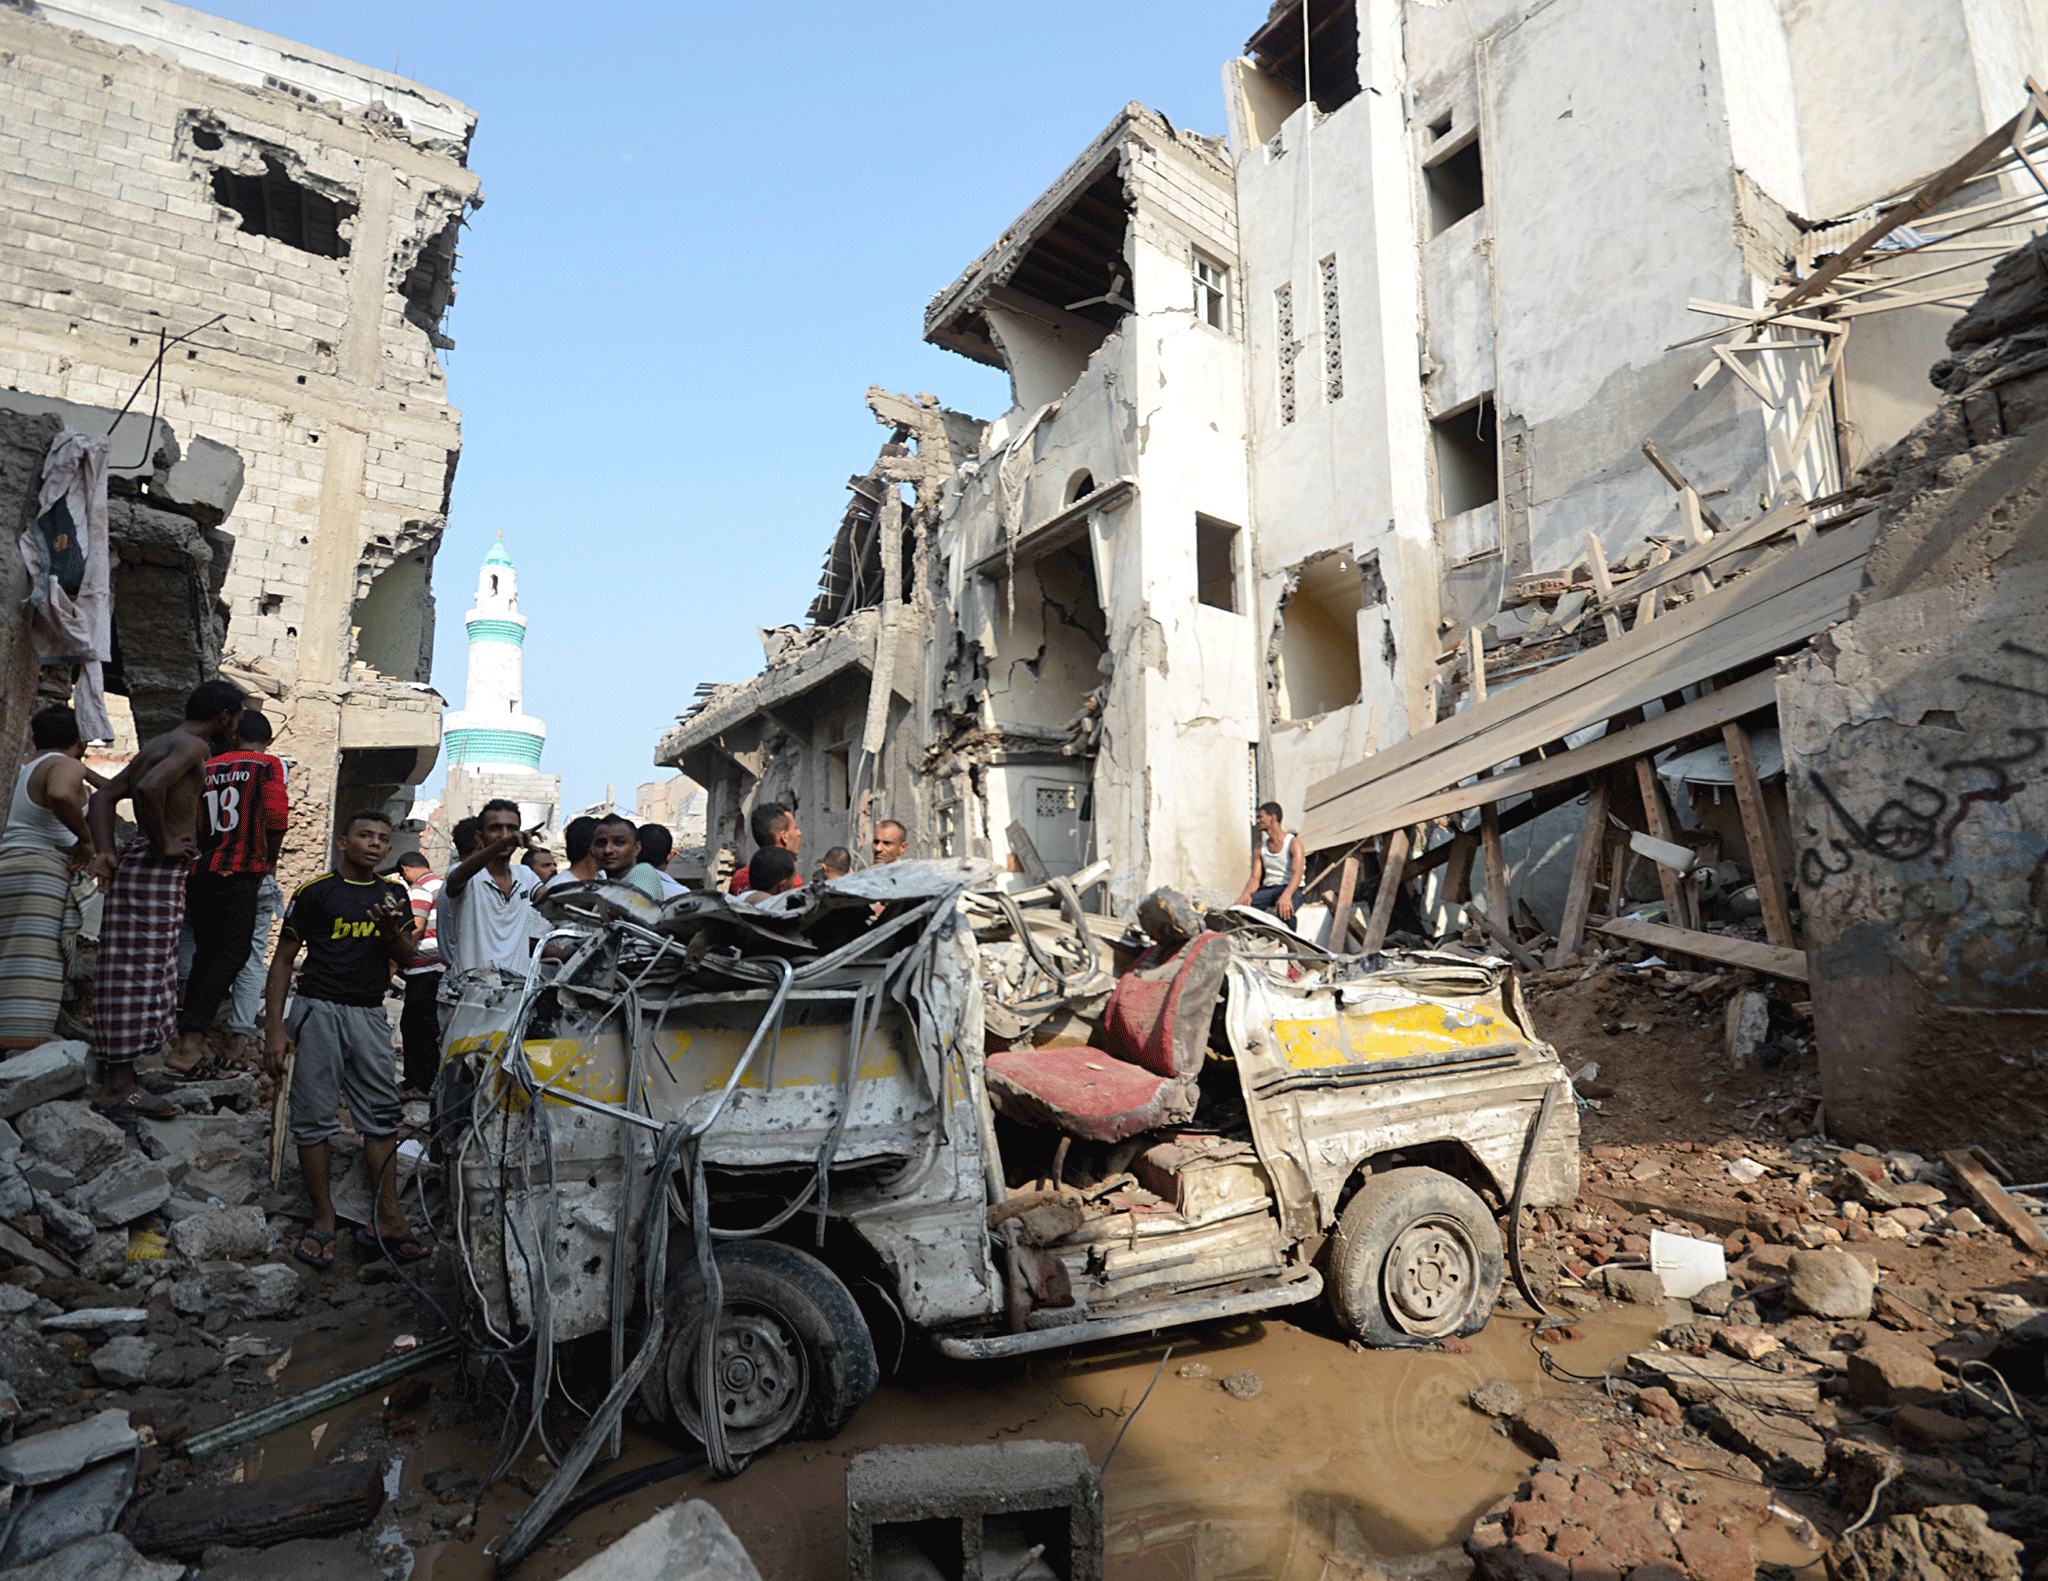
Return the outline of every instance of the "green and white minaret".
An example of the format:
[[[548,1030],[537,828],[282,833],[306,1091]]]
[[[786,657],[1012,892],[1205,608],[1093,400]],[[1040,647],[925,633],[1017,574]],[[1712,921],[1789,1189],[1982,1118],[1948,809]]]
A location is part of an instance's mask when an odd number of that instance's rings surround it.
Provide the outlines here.
[[[546,737],[545,723],[523,712],[523,649],[528,621],[518,608],[516,569],[500,537],[481,566],[474,607],[467,613],[468,663],[464,707],[444,716],[445,761],[451,771],[460,767],[483,772],[537,773]]]

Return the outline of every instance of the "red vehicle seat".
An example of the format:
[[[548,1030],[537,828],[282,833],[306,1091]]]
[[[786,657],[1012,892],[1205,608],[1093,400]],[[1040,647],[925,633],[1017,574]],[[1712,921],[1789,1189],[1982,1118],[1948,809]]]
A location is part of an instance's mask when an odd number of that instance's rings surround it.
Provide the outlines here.
[[[1104,1015],[1105,1040],[1112,1048],[1014,1049],[987,1056],[986,1071],[991,1101],[999,1111],[1023,1123],[1051,1125],[1087,1140],[1110,1142],[1192,1118],[1211,1016],[1230,950],[1223,934],[1205,933],[1175,949],[1153,948],[1119,980]]]

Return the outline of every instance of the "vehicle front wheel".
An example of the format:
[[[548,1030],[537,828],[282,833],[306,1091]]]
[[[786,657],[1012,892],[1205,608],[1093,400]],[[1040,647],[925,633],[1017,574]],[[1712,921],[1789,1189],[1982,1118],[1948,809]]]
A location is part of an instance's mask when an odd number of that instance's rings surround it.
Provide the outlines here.
[[[1328,1297],[1335,1316],[1368,1345],[1396,1346],[1478,1332],[1488,1320],[1504,1279],[1505,1257],[1499,1229],[1483,1201],[1461,1182],[1434,1169],[1411,1167],[1369,1176],[1345,1207],[1330,1245]]]
[[[759,1453],[785,1438],[822,1438],[834,1435],[878,1386],[879,1370],[872,1339],[854,1297],[833,1272],[813,1256],[774,1241],[752,1240],[727,1243],[715,1253],[723,1289],[712,1367],[714,1408],[722,1415],[728,1449],[736,1455]],[[692,1260],[671,1274],[669,1302],[670,1337],[662,1363],[668,1403],[678,1424],[702,1441],[704,1431],[700,1363],[705,1291],[701,1271]]]

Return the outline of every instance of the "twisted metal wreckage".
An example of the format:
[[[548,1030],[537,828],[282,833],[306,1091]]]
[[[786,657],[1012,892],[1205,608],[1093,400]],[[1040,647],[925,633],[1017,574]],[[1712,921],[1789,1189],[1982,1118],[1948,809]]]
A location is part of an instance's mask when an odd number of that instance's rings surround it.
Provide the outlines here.
[[[436,1120],[475,1352],[502,1361],[527,1403],[524,1433],[498,1457],[504,1467],[537,1435],[558,1469],[496,1554],[509,1571],[551,1530],[602,1448],[616,1456],[630,1403],[687,1432],[726,1476],[786,1436],[830,1436],[849,1419],[916,1334],[954,1358],[995,1358],[1291,1305],[1326,1294],[1341,1323],[1371,1344],[1425,1344],[1484,1326],[1505,1274],[1498,1212],[1570,1201],[1577,1188],[1576,1117],[1556,1053],[1536,1038],[1506,962],[1435,952],[1332,955],[1257,911],[1202,917],[1169,890],[1147,899],[1138,930],[1087,912],[1067,879],[1005,893],[981,861],[899,862],[753,904],[693,893],[662,904],[606,881],[560,887],[541,902],[554,978],[472,985],[450,1024]],[[609,1331],[611,1389],[570,1448],[557,1448],[545,1421],[559,1343]]]

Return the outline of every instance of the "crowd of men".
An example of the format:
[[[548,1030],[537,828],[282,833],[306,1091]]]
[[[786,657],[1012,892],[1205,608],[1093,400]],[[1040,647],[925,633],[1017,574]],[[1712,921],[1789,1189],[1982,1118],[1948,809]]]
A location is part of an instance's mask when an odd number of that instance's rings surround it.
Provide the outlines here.
[[[273,727],[233,682],[211,681],[193,690],[180,725],[148,742],[110,779],[89,770],[74,711],[58,706],[37,713],[0,840],[0,1051],[36,1047],[62,1031],[65,984],[95,885],[102,899],[89,1040],[100,1081],[91,1106],[127,1123],[177,1118],[174,1089],[257,1065],[289,1086],[289,1131],[307,1188],[312,1218],[293,1255],[316,1269],[331,1267],[339,1226],[331,1193],[332,1147],[344,1102],[377,1187],[373,1222],[354,1231],[364,1248],[402,1262],[429,1256],[400,1206],[393,1160],[407,1098],[430,1094],[451,1009],[475,982],[521,981],[534,971],[546,927],[534,903],[550,886],[603,879],[631,886],[659,903],[685,891],[667,871],[674,853],[670,830],[613,813],[568,822],[562,866],[510,800],[493,800],[451,830],[454,862],[444,877],[416,850],[391,858],[396,830],[382,810],[352,811],[335,834],[331,865],[284,899],[274,874],[290,828],[288,765],[271,751]],[[743,905],[764,905],[800,886],[801,829],[790,806],[764,802],[750,815],[754,852],[727,889]],[[872,857],[878,865],[904,858],[908,832],[893,818],[876,827]],[[846,875],[854,864],[846,847],[831,848],[810,875],[813,884]],[[128,803],[137,832],[117,841],[116,807]],[[395,1054],[386,997],[403,995]]]

